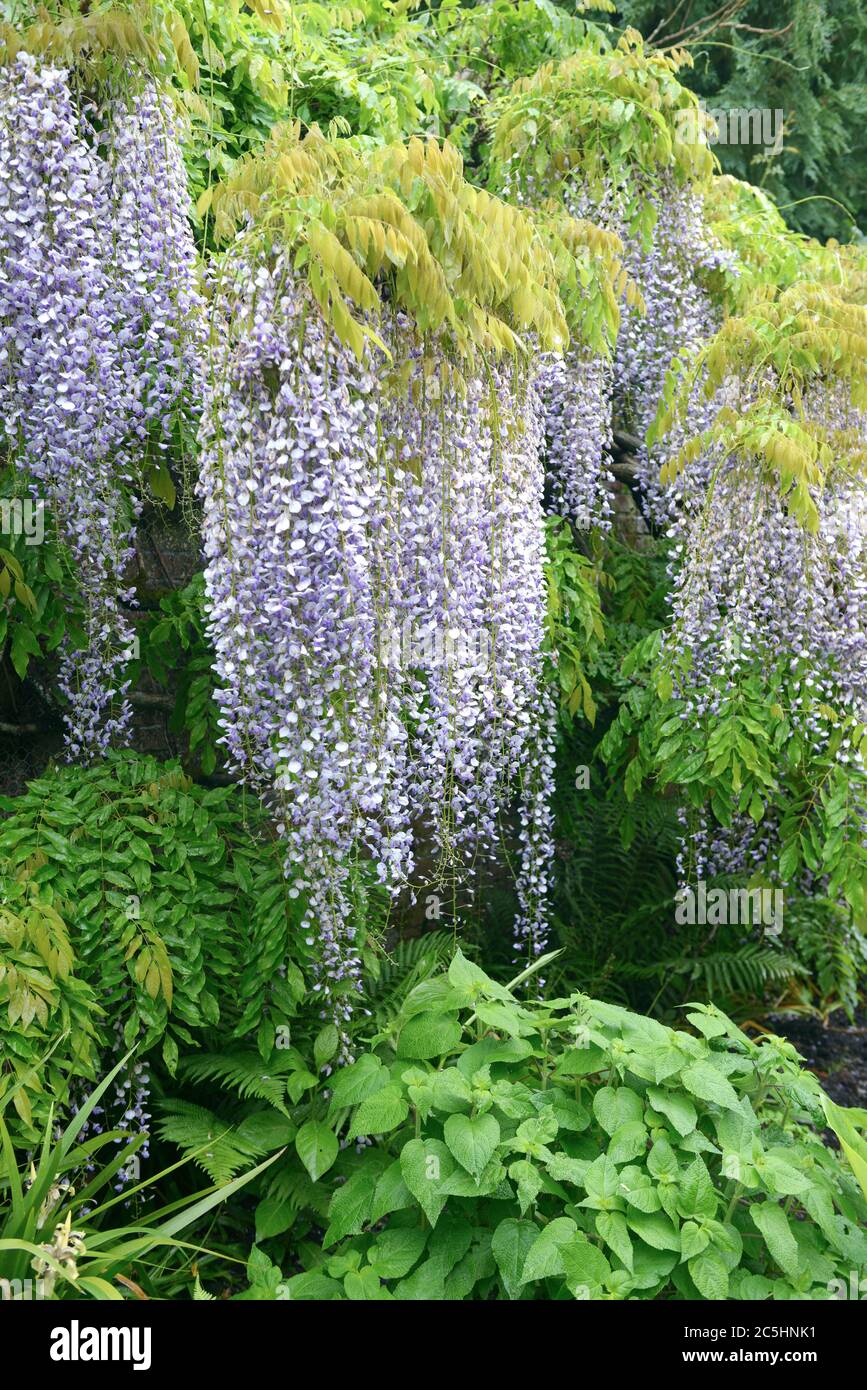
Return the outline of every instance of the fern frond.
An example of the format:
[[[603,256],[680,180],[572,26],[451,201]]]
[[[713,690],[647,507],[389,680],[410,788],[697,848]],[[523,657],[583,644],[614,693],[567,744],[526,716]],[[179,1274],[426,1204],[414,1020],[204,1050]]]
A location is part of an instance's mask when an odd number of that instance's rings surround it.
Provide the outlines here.
[[[182,1063],[181,1072],[186,1079],[196,1082],[214,1082],[236,1092],[241,1099],[253,1098],[266,1101],[280,1110],[285,1110],[286,1085],[284,1076],[279,1074],[293,1069],[293,1065],[278,1057],[273,1063],[266,1064],[258,1053],[251,1051],[240,1051],[231,1053],[207,1053],[187,1059]]]
[[[255,1146],[238,1135],[226,1121],[209,1109],[185,1100],[166,1100],[159,1104],[164,1116],[157,1121],[157,1132],[161,1138],[177,1145],[187,1158],[192,1159],[205,1170],[214,1183],[222,1185],[233,1178],[257,1156]]]
[[[428,932],[419,937],[401,941],[380,961],[378,979],[368,984],[367,1006],[371,1011],[375,1027],[379,1029],[398,1013],[402,1000],[410,990],[445,966],[450,958],[454,943],[452,934],[444,931]]]

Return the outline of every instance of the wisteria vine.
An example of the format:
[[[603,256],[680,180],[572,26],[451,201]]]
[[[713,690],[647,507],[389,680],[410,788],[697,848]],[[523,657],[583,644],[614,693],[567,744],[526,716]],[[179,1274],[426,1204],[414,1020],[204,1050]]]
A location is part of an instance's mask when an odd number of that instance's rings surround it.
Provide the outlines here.
[[[414,833],[425,826],[438,852],[442,875],[471,875],[477,853],[491,853],[498,838],[498,812],[509,804],[517,775],[526,768],[540,713],[544,608],[541,410],[535,390],[517,368],[455,365],[443,346],[425,344],[406,315],[394,313],[383,329],[390,349],[359,361],[328,328],[286,253],[243,248],[229,255],[219,287],[201,442],[207,594],[221,690],[223,739],[230,764],[274,800],[294,893],[304,893],[306,922],[322,943],[318,992],[345,1033],[361,974],[348,891],[352,855],[364,852],[393,893],[411,881]],[[544,945],[545,872],[551,828],[542,808],[552,780],[548,744],[529,764],[521,938],[537,956]]]
[[[195,287],[195,252],[188,222],[185,177],[169,102],[149,82],[131,91],[86,96],[73,87],[68,73],[23,53],[0,71],[0,415],[5,442],[26,487],[45,503],[67,548],[81,599],[84,643],[65,637],[58,686],[65,698],[66,756],[86,762],[128,736],[131,713],[124,676],[133,634],[127,609],[135,601],[128,575],[149,452],[159,461],[185,413],[194,381],[199,300]]]

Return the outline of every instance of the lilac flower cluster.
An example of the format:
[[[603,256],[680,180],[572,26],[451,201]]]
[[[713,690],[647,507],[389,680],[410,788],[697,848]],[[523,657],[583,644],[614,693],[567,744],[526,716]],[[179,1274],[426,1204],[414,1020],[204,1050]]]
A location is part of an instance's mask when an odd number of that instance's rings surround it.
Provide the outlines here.
[[[790,740],[796,738],[817,754],[825,751],[833,727],[825,712],[830,706],[867,722],[867,490],[845,467],[832,472],[819,502],[819,529],[812,535],[790,514],[774,482],[735,458],[718,454],[688,467],[679,483],[681,506],[667,533],[674,542],[672,620],[665,647],[674,659],[681,718],[692,722],[721,713],[736,696],[741,681],[750,670],[778,671],[785,687],[776,698],[785,700]],[[710,873],[753,869],[775,847],[774,822],[763,818],[760,835],[751,821],[742,816],[728,832],[701,824],[689,831],[689,859],[699,860]],[[805,397],[805,408],[813,422],[867,436],[867,417],[852,410],[841,389],[825,384]],[[864,772],[859,752],[845,740],[837,755],[838,762]],[[746,395],[746,384],[732,381],[718,395],[715,405]]]
[[[714,411],[697,392],[689,420],[667,438],[664,452],[646,447],[645,436],[656,415],[667,373],[675,357],[688,357],[709,340],[719,324],[719,314],[705,286],[708,274],[731,267],[731,257],[716,242],[706,225],[700,196],[687,185],[678,184],[672,176],[662,176],[653,187],[647,187],[641,195],[657,214],[648,246],[636,235],[629,235],[621,222],[618,228],[625,242],[624,266],[640,288],[644,301],[644,313],[627,307],[621,322],[614,360],[614,394],[617,412],[641,442],[638,454],[638,476],[650,520],[663,527],[678,510],[677,486],[660,484],[659,471],[668,456],[676,452],[686,435],[706,427]]]
[[[108,98],[103,109],[74,95],[66,73],[23,54],[0,72],[0,419],[6,444],[35,494],[46,499],[60,536],[71,551],[83,601],[84,648],[63,644],[59,687],[67,700],[67,756],[86,762],[125,736],[131,716],[123,676],[133,632],[122,608],[133,600],[125,575],[130,560],[140,474],[147,437],[155,429],[165,450],[174,410],[189,388],[192,372],[192,337],[196,319],[193,242],[184,215],[186,196],[175,133],[163,104],[149,87],[123,102]]]
[[[131,1138],[142,1135],[144,1140],[134,1155],[137,1162],[120,1168],[115,1176],[114,1191],[121,1192],[136,1181],[141,1161],[149,1158],[150,1128],[150,1075],[148,1061],[137,1060],[131,1063],[128,1071],[119,1075],[114,1081],[112,1091],[103,1096],[103,1102],[93,1107],[78,1136],[79,1144],[110,1131],[119,1131]],[[79,1084],[74,1093],[76,1097],[70,1105],[70,1113],[75,1116],[88,1099],[86,1089]],[[121,1029],[116,1029],[115,1052],[126,1050]],[[96,1164],[94,1159],[86,1167],[87,1174],[95,1171]],[[112,1141],[119,1146],[127,1141],[119,1137]]]
[[[334,1017],[345,1034],[360,976],[350,897],[350,866],[357,852],[372,856],[381,881],[397,892],[413,872],[413,827],[426,825],[438,850],[443,875],[471,875],[476,854],[493,852],[499,813],[528,758],[539,716],[545,604],[540,404],[532,386],[501,368],[457,371],[443,347],[422,342],[405,316],[393,312],[383,328],[390,351],[360,363],[335,339],[284,253],[249,246],[242,236],[218,283],[201,437],[207,595],[221,691],[223,740],[230,763],[274,802],[294,889],[305,894],[307,923],[321,941],[320,989],[324,1014]],[[525,935],[540,943],[547,824],[539,806],[551,780],[544,758],[533,781]],[[419,639],[409,650],[393,637],[408,627]],[[482,645],[453,640],[481,630],[489,637]]]
[[[175,112],[170,97],[149,81],[136,91],[122,90],[109,98],[102,118],[114,245],[113,283],[119,320],[124,324],[120,341],[127,350],[126,405],[130,431],[141,451],[155,450],[158,458],[169,450],[174,432],[194,427],[191,402],[201,395],[203,363],[202,299],[197,286],[197,255],[188,216],[189,193]]]
[[[613,449],[612,418],[613,367],[609,360],[572,347],[560,356],[548,355],[536,378],[537,389],[544,405],[545,423],[545,453],[550,491],[550,513],[567,518],[584,531],[595,525],[606,531],[611,526],[613,475],[610,470]]]
[[[383,879],[406,858],[408,838],[403,829],[380,829],[391,765],[399,761],[403,733],[377,702],[375,672],[377,623],[371,557],[371,520],[383,512],[377,458],[375,379],[328,333],[312,299],[296,287],[290,262],[279,256],[271,262],[229,261],[214,309],[210,379],[204,399],[200,485],[211,631],[221,685],[223,740],[230,765],[274,798],[295,894],[305,892],[309,925],[316,923],[321,943],[323,1008],[345,1023],[361,978],[346,887],[355,844],[366,841],[376,856]]]
[[[614,367],[611,360],[577,342],[561,353],[538,353],[533,362],[535,386],[542,406],[547,489],[549,514],[567,517],[582,531],[597,525],[602,530],[610,529],[613,510],[611,491],[615,482],[610,466],[612,460]],[[584,188],[571,182],[557,189],[567,211],[576,218],[587,218],[620,231],[610,214],[610,197],[607,193],[600,204],[592,201]],[[533,174],[519,173],[516,166],[506,169],[500,196],[530,206],[544,196]]]

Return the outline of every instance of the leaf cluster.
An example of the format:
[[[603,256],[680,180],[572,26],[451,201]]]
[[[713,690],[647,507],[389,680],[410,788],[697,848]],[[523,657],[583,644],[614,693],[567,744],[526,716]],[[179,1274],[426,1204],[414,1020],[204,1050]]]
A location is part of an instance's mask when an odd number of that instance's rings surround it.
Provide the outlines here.
[[[864,1261],[865,1194],[852,1172],[863,1175],[863,1112],[836,1111],[790,1045],[773,1036],[754,1042],[713,1006],[693,1005],[686,1019],[692,1031],[673,1030],[621,1008],[579,995],[527,1004],[457,952],[447,973],[412,990],[387,1034],[335,1079],[329,1110],[331,1134],[374,1139],[373,1145],[340,1154],[321,1133],[322,1179],[335,1174],[322,1250],[311,1250],[306,1272],[286,1280],[290,1298],[353,1299],[781,1299],[830,1297],[829,1283]],[[847,1163],[824,1145],[816,1132],[828,1117],[847,1138]]]

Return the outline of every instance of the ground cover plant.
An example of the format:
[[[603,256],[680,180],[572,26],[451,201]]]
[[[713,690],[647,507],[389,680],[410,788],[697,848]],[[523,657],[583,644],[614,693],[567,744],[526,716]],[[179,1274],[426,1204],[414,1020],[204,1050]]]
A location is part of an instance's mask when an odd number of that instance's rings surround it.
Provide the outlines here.
[[[867,263],[860,229],[858,7],[794,4],[792,25],[777,31],[759,0],[716,9],[633,3],[194,3],[190,0],[2,0],[0,18],[0,1278],[4,1297],[86,1298],[277,1300],[824,1300],[866,1263],[867,1095],[810,1070],[784,1035],[791,1024],[858,1039],[867,955]],[[716,102],[786,105],[781,145],[724,149]]]

